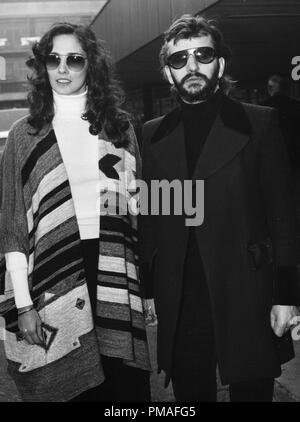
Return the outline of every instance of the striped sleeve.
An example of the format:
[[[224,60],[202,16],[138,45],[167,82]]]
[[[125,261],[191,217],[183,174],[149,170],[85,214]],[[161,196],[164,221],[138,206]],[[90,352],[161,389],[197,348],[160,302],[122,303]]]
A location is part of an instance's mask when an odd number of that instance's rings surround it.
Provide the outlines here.
[[[18,152],[16,146],[15,127],[10,131],[1,160],[0,171],[0,253],[15,252],[23,252],[28,256],[29,243],[28,234],[26,213],[23,194],[21,174],[21,170],[18,157]]]

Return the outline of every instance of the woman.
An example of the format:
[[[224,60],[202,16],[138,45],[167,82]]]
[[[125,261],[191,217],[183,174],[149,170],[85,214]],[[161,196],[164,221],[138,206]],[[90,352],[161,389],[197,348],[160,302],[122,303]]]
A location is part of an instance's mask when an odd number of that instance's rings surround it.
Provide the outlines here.
[[[120,107],[122,93],[112,74],[111,65],[106,51],[89,28],[65,23],[53,26],[33,48],[33,57],[27,63],[33,71],[29,96],[30,116],[18,121],[10,131],[1,166],[2,184],[0,240],[1,251],[5,256],[7,277],[2,280],[0,311],[6,321],[6,337],[5,346],[8,362],[8,369],[25,401],[146,401],[150,399],[148,351],[145,332],[142,301],[140,297],[136,249],[136,217],[116,212],[116,207],[107,206],[107,202],[122,196],[126,199],[126,181],[132,181],[139,172],[139,155],[134,133],[129,123],[128,116]],[[99,192],[104,185],[105,191]]]

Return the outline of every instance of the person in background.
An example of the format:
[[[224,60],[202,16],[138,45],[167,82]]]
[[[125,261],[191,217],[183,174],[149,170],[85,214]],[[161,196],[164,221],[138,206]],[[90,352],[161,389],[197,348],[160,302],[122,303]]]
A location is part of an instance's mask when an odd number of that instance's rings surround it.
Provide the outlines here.
[[[117,402],[150,400],[149,372],[150,368],[145,329],[143,305],[140,293],[136,247],[136,218],[130,215],[121,215],[108,209],[102,214],[100,185],[106,187],[106,195],[114,196],[114,186],[120,187],[119,193],[125,195],[121,187],[123,175],[132,180],[140,171],[139,151],[129,117],[121,108],[123,93],[114,77],[109,55],[90,28],[62,22],[52,27],[33,48],[33,56],[28,62],[32,72],[30,80],[31,90],[28,97],[30,114],[15,123],[9,134],[1,164],[1,197],[0,252],[5,255],[6,277],[2,277],[0,311],[6,322],[6,337],[5,346],[9,373],[13,378],[24,401],[108,401]]]
[[[300,238],[300,102],[288,96],[288,82],[286,77],[279,73],[271,76],[268,81],[267,88],[269,96],[262,104],[262,105],[274,108],[278,112],[279,127],[283,136],[287,150],[293,173],[293,187],[297,218],[297,230],[299,240]]]
[[[273,74],[268,80],[267,88],[269,96],[261,105],[274,108],[277,110],[278,114],[279,127],[282,133],[286,145],[293,171],[300,169],[300,102],[291,98],[287,94],[288,86],[287,81],[285,76],[281,74]]]
[[[291,191],[291,173],[287,155],[273,110],[232,100],[226,96],[225,68],[231,55],[215,22],[200,16],[184,15],[173,23],[165,34],[160,56],[163,73],[178,101],[178,107],[166,115],[147,122],[144,127],[143,154],[143,178],[151,188],[152,180],[179,181],[193,180],[193,195],[196,200],[196,181],[204,179],[204,220],[202,225],[186,226],[186,215],[141,215],[140,229],[142,281],[152,312],[157,313],[158,323],[158,368],[166,372],[166,385],[171,378],[176,401],[217,401],[216,366],[218,365],[222,384],[229,384],[231,401],[272,401],[275,378],[281,374],[281,363],[293,358],[293,347],[288,331],[297,320],[297,268],[299,256],[295,232],[296,222]]]

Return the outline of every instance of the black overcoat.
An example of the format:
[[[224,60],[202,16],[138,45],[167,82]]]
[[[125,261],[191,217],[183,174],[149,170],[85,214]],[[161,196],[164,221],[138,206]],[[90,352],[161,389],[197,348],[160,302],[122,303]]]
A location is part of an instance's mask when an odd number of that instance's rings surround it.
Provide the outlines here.
[[[296,222],[292,197],[291,176],[287,155],[277,123],[276,112],[269,108],[240,103],[223,96],[220,109],[195,168],[193,180],[204,180],[204,223],[195,229],[211,301],[218,363],[222,382],[230,383],[259,378],[280,376],[280,363],[293,357],[293,348],[289,337],[276,338],[270,326],[270,311],[273,304],[296,304],[295,289],[296,285],[295,270],[298,259],[298,251],[296,239]],[[158,366],[166,372],[168,382],[171,369],[175,335],[182,293],[182,279],[189,229],[185,224],[186,215],[160,216],[140,216],[140,235],[141,257],[144,289],[148,297],[154,296],[158,320]],[[152,180],[187,180],[187,169],[183,127],[179,108],[169,114],[146,123],[144,127],[143,152],[143,179],[150,185]]]

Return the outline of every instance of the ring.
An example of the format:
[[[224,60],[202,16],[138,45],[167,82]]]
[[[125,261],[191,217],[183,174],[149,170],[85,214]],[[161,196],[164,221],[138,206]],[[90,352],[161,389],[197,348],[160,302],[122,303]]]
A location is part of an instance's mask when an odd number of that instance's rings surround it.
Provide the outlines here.
[[[148,310],[149,312],[153,309],[152,308],[151,306],[148,306]]]
[[[23,333],[21,334],[26,334],[28,331],[29,330],[25,329],[21,331]]]

